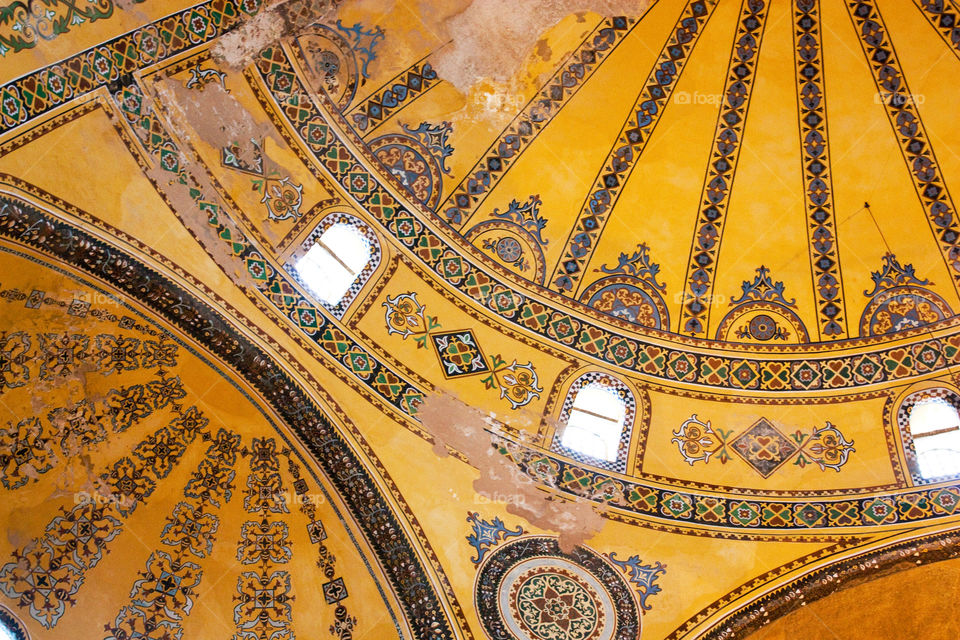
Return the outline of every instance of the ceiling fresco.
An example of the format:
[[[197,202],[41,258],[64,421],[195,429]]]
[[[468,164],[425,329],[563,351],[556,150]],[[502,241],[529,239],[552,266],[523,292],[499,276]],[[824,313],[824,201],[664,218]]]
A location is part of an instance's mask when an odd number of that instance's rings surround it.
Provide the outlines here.
[[[16,637],[292,640],[297,637],[449,639],[780,638],[808,629],[812,637],[862,638],[850,601],[887,598],[924,580],[957,581],[960,469],[930,475],[913,410],[931,401],[960,417],[960,229],[950,192],[960,178],[952,78],[960,71],[960,6],[952,0],[683,0],[503,3],[499,0],[202,1],[18,0],[0,8],[0,321],[0,624]],[[613,396],[622,412],[606,459],[567,439],[590,388]],[[342,294],[328,301],[299,265],[318,246],[350,273]],[[324,242],[337,228],[363,246],[358,269]]]

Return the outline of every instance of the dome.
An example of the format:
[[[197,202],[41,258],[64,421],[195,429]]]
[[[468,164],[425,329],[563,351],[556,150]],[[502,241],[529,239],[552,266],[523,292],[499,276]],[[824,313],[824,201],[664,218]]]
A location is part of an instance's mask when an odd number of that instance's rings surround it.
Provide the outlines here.
[[[633,0],[413,0],[140,2],[43,0],[11,3],[0,15],[0,509],[0,637],[292,640],[297,637],[564,640],[658,639],[955,637],[956,616],[941,609],[956,579],[960,504],[960,226],[950,190],[960,188],[960,140],[951,75],[960,71],[960,7],[950,0]]]

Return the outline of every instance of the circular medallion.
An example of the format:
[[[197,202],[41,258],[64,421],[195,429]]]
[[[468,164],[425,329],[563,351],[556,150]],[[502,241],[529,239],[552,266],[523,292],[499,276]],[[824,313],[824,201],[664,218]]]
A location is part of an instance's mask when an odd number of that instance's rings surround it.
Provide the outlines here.
[[[588,290],[589,297],[585,302],[590,306],[608,315],[639,325],[655,328],[661,328],[661,314],[657,304],[649,294],[637,286],[619,282],[604,286],[595,292]]]
[[[325,92],[333,102],[344,109],[350,103],[356,90],[359,74],[351,45],[339,32],[322,25],[314,24],[296,38],[295,45],[304,66],[309,70],[317,89]]]
[[[512,237],[506,236],[497,241],[495,250],[498,257],[503,261],[512,263],[519,259],[522,254],[522,247],[518,240]]]
[[[508,610],[507,625],[517,636],[550,640],[557,638],[568,638],[572,640],[586,640],[610,637],[608,621],[612,618],[612,611],[607,610],[609,602],[598,595],[602,588],[595,579],[579,567],[563,560],[546,561],[542,559],[533,559],[521,563],[513,569],[507,577],[508,588],[501,591],[501,610]]]
[[[918,287],[898,287],[875,295],[864,310],[861,322],[861,335],[883,335],[920,327],[938,322],[952,315],[948,305],[937,295]]]
[[[319,71],[328,83],[331,78],[335,78],[338,74],[340,69],[340,61],[338,56],[334,52],[327,50],[321,50],[317,58],[316,63]]]
[[[435,206],[440,194],[437,187],[443,183],[440,171],[428,150],[416,140],[408,136],[395,134],[381,136],[369,142],[369,146],[375,156],[398,181],[403,188],[412,196],[429,207]]]
[[[765,341],[773,338],[777,330],[777,326],[775,322],[769,315],[764,314],[760,314],[753,317],[749,322],[748,329],[750,336],[757,340]]]
[[[546,271],[543,247],[536,236],[514,221],[498,220],[486,220],[475,225],[463,234],[465,239],[507,268],[530,281],[543,284]]]
[[[640,626],[637,605],[630,589],[618,571],[593,551],[578,546],[570,555],[560,551],[555,538],[543,536],[529,536],[506,543],[492,553],[481,567],[476,588],[476,606],[486,631],[491,638],[512,638],[518,640],[623,640],[638,638]]]

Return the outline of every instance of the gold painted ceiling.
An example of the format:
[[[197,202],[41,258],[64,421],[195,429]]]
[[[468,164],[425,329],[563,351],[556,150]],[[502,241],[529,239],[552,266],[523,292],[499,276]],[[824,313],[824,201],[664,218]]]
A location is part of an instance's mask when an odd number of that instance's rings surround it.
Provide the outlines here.
[[[960,63],[960,8],[954,0],[395,1],[131,0],[17,0],[0,7],[0,414],[0,624],[16,638],[448,639],[939,638],[958,623],[943,594],[956,598],[960,473],[927,474],[911,412],[929,400],[959,410],[960,225],[950,190],[960,188],[960,135],[954,107]],[[580,392],[599,385],[619,398],[624,426],[608,459],[570,448],[563,437]],[[366,252],[344,295],[326,302],[297,265],[335,227],[352,233]]]

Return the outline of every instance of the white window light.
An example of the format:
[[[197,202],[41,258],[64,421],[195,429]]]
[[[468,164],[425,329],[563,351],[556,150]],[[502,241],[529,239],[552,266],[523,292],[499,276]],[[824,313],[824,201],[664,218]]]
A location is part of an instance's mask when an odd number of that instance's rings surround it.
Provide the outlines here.
[[[344,223],[336,223],[324,231],[304,256],[297,261],[296,268],[300,277],[315,296],[328,305],[335,305],[339,303],[370,260],[370,243],[354,226]]]
[[[913,441],[920,475],[925,479],[956,475],[960,472],[960,415],[955,407],[943,398],[929,397],[918,400],[911,408],[909,418],[910,430]]]
[[[617,459],[618,449],[626,415],[626,407],[614,389],[595,383],[586,385],[577,393],[561,438],[562,445],[567,448],[601,460],[612,462]]]

